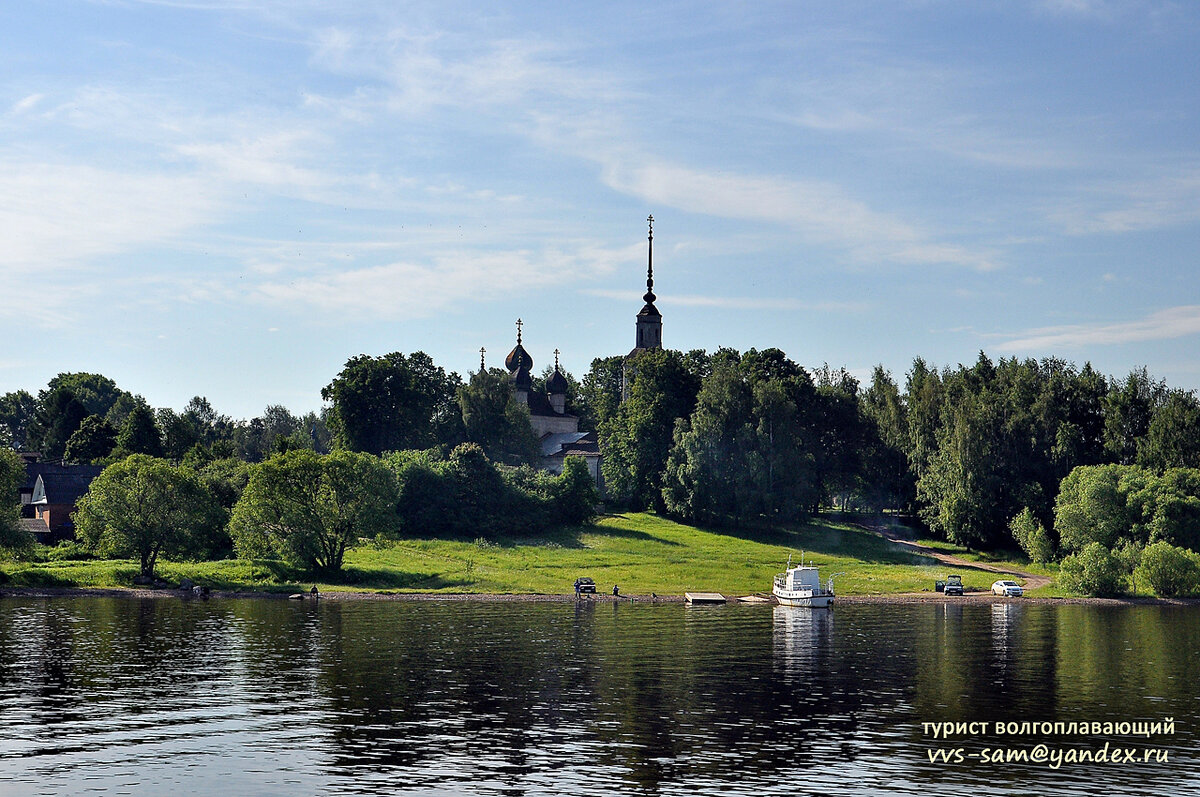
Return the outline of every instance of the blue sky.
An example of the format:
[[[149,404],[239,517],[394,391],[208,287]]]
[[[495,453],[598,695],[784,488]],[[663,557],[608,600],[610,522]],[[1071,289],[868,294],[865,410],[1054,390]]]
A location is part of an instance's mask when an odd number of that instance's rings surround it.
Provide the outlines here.
[[[8,288],[1,312],[0,391],[41,388],[56,372],[102,372],[157,406],[179,407],[198,393],[233,417],[252,417],[274,402],[299,412],[320,407],[319,393],[351,355],[423,350],[460,374],[476,368],[481,345],[496,365],[512,345],[518,316],[538,371],[561,349],[563,365],[580,378],[594,357],[628,352],[645,279],[646,215],[655,215],[655,275],[666,345],[679,349],[778,346],[801,364],[845,366],[864,377],[880,362],[901,382],[915,355],[942,366],[973,361],[981,348],[993,356],[1058,356],[1120,377],[1141,364],[1176,387],[1200,388],[1200,4],[1091,0],[727,3],[433,3],[237,0],[4,3],[0,14],[0,272]]]

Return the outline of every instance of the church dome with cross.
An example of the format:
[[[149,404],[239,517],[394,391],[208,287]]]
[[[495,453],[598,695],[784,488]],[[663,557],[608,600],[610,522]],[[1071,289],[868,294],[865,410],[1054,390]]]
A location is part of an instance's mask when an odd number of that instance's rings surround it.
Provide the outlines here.
[[[524,322],[519,318],[516,323],[517,327],[517,343],[507,356],[504,362],[506,370],[513,374],[522,368],[531,373],[534,361],[525,349],[522,344],[522,327]]]

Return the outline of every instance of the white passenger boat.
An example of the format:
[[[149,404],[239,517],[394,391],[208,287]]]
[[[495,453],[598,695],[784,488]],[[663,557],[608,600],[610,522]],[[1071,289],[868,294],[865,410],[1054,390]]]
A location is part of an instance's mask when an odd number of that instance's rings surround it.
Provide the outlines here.
[[[785,571],[776,575],[772,592],[781,605],[821,608],[831,606],[834,598],[833,577],[828,578],[824,588],[822,588],[817,566],[802,564],[792,568],[790,557]]]

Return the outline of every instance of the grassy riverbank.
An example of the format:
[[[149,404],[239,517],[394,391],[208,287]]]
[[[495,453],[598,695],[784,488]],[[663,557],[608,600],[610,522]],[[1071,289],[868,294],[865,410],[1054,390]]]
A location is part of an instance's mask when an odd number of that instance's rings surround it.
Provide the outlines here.
[[[766,531],[708,530],[680,524],[647,513],[608,516],[594,526],[566,529],[534,539],[497,542],[457,540],[408,540],[360,547],[347,553],[343,577],[336,583],[319,583],[323,590],[392,591],[434,593],[570,593],[576,576],[590,575],[604,592],[619,584],[623,593],[677,595],[687,591],[717,591],[734,596],[769,591],[771,580],[791,555],[798,561],[800,550],[822,568],[822,576],[835,575],[838,592],[847,595],[881,595],[932,590],[934,581],[952,570],[961,574],[968,587],[986,591],[998,574],[973,567],[948,567],[927,556],[906,551],[868,531],[836,519],[821,518],[792,530]],[[223,590],[296,591],[312,586],[310,578],[277,562],[232,560],[190,563],[161,562],[157,573],[172,583],[185,578]],[[137,572],[136,562],[107,560],[5,563],[0,568],[11,585],[46,587],[130,587]],[[939,552],[970,556],[963,550],[942,544]],[[986,564],[1028,568],[1026,564],[989,560]]]

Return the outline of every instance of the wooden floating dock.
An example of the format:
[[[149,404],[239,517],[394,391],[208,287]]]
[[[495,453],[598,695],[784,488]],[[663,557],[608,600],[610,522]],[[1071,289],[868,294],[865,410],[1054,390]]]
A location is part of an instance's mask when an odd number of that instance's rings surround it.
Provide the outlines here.
[[[685,592],[686,603],[701,604],[726,603],[726,597],[719,593],[701,592]]]

